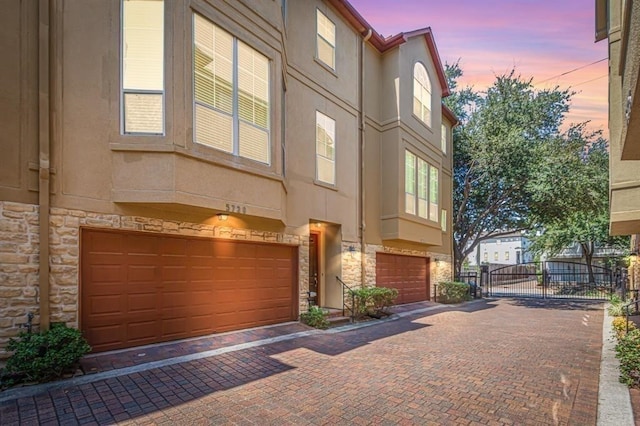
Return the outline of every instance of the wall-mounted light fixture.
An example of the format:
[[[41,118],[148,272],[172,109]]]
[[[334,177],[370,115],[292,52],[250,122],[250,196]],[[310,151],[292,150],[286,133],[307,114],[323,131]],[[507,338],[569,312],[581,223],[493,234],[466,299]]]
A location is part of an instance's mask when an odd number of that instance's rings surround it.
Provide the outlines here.
[[[351,259],[354,259],[355,257],[354,255],[355,251],[355,247],[352,245],[351,244],[348,248],[348,251],[351,257]]]
[[[435,259],[436,267],[439,267],[441,263],[441,259],[437,258]]]
[[[229,215],[225,213],[219,213],[216,215],[219,221],[226,221],[228,219]]]

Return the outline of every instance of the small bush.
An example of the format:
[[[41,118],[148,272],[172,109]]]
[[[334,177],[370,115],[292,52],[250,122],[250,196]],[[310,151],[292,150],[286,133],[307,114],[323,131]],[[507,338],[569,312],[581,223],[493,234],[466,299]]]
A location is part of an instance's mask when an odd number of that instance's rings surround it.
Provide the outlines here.
[[[616,356],[620,361],[620,381],[630,387],[639,388],[640,386],[640,330],[637,329],[632,330],[621,338],[616,346]]]
[[[7,361],[3,374],[3,384],[10,386],[23,382],[46,382],[59,378],[66,373],[73,372],[81,357],[92,349],[82,336],[80,331],[62,324],[53,324],[50,330],[39,333],[31,333],[23,332],[16,338],[11,338],[6,348],[13,353]]]
[[[324,310],[317,306],[311,306],[307,312],[301,314],[300,317],[301,322],[312,327],[320,329],[325,329],[329,327],[329,323],[326,317],[327,315]]]
[[[619,316],[613,319],[612,325],[616,333],[618,340],[625,336],[627,332],[627,326],[629,331],[630,332],[636,328],[635,323],[626,320],[626,318],[622,316]],[[628,326],[627,324],[628,321]]]
[[[610,299],[610,304],[608,308],[608,312],[610,316],[615,316],[613,317],[621,316],[625,314],[622,300],[616,295],[612,295]]]
[[[464,283],[460,282],[440,282],[437,287],[437,302],[442,303],[459,303],[463,301],[469,300],[469,284]]]
[[[375,287],[364,287],[350,290],[350,294],[353,296],[354,302],[354,315],[361,317],[366,315],[375,316],[386,315],[389,307],[393,305],[398,295],[398,290],[393,288]]]

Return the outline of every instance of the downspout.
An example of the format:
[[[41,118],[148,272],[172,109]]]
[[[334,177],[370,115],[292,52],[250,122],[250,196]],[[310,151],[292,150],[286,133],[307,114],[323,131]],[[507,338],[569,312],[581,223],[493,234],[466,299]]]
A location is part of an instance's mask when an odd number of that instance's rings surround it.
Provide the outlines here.
[[[361,288],[366,286],[366,246],[365,195],[365,113],[364,109],[365,69],[365,54],[366,42],[372,37],[372,29],[368,28],[366,35],[362,39],[360,53],[360,78],[359,103],[360,125],[359,133],[360,153],[360,222],[361,276]]]
[[[39,300],[40,331],[48,330],[50,325],[49,294],[49,242],[50,180],[50,115],[51,111],[50,104],[50,53],[51,5],[50,0],[39,0],[38,45],[38,91],[39,101],[38,105],[39,125],[39,184],[38,188],[39,194]]]

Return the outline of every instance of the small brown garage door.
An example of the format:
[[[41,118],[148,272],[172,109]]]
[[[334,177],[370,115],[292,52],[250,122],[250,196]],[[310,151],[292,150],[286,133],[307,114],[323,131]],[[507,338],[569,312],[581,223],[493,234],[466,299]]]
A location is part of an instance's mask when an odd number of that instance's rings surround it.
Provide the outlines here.
[[[423,257],[399,255],[384,253],[376,253],[376,267],[377,285],[383,287],[398,289],[399,293],[396,303],[401,304],[428,300],[429,296],[429,277],[428,258]]]
[[[297,316],[295,299],[297,283],[297,248],[292,246],[129,232],[82,229],[82,242],[81,327],[94,351],[103,351],[294,320]]]

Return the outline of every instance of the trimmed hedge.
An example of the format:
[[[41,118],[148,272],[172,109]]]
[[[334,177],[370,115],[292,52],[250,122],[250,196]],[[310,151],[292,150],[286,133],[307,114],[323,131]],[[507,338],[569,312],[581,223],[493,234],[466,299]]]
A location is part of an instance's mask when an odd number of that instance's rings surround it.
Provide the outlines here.
[[[469,284],[464,283],[460,282],[442,282],[437,285],[437,291],[436,298],[437,302],[442,303],[459,303],[464,301],[469,300]]]

